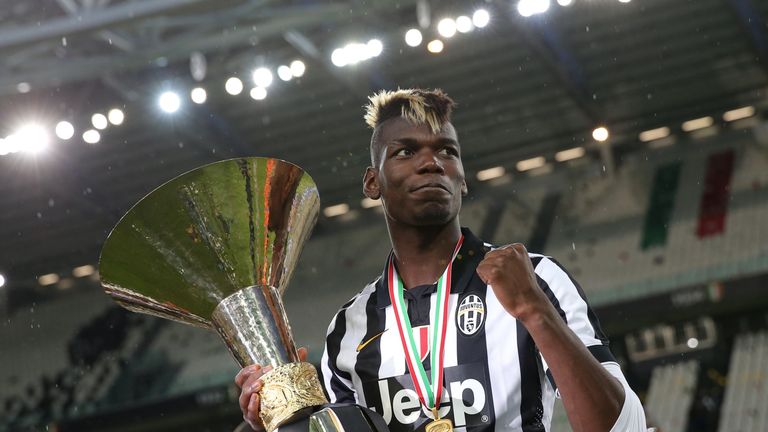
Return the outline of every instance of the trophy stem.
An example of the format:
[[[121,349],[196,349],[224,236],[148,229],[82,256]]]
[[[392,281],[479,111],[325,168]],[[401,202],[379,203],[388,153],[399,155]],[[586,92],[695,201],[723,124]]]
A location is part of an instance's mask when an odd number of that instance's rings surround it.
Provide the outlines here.
[[[227,297],[218,304],[211,317],[214,327],[221,336],[232,354],[241,367],[254,364],[278,366],[299,360],[292,334],[278,289],[271,286],[262,285],[245,288]]]

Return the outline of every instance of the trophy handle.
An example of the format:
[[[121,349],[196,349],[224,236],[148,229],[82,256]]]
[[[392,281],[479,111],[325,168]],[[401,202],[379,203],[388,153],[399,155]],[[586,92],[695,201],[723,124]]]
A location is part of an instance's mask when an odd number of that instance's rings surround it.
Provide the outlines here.
[[[214,327],[223,339],[232,354],[241,367],[254,364],[278,366],[300,361],[282,300],[278,288],[263,285],[244,288],[222,300],[215,309],[211,318]]]

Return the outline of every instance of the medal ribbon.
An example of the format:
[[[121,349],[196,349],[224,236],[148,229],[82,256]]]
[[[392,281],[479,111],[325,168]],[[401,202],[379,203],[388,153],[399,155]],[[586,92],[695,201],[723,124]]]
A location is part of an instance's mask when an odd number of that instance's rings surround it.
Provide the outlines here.
[[[403,295],[404,289],[403,284],[398,275],[394,265],[394,253],[390,257],[388,268],[388,289],[405,355],[408,368],[416,390],[422,404],[434,412],[439,406],[443,382],[443,369],[444,347],[447,324],[448,306],[450,293],[452,266],[454,260],[459,251],[464,239],[463,234],[459,240],[446,269],[437,282],[437,295],[435,307],[430,315],[429,337],[430,341],[431,386],[419,355],[418,348],[415,342]]]

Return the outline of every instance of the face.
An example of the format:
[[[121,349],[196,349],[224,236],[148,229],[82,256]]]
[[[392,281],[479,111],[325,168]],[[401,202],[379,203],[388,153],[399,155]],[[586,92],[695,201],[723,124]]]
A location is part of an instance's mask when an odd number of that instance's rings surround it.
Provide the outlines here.
[[[434,134],[427,125],[416,126],[404,119],[398,117],[386,121],[380,125],[374,145],[375,158],[377,166],[367,168],[364,179],[364,193],[371,199],[381,198],[388,219],[408,225],[419,226],[446,224],[456,218],[461,207],[462,197],[467,191],[456,131],[450,123],[445,123],[439,133]]]

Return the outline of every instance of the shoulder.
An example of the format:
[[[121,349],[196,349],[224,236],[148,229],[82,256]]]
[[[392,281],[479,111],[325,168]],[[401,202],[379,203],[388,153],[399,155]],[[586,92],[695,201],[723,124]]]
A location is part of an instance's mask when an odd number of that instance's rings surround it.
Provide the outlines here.
[[[362,290],[357,293],[350,299],[342,305],[331,320],[328,331],[330,333],[339,321],[347,321],[349,314],[353,314],[359,311],[364,311],[366,303],[371,296],[375,294],[376,288],[377,279],[367,284]]]

